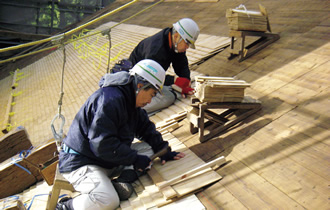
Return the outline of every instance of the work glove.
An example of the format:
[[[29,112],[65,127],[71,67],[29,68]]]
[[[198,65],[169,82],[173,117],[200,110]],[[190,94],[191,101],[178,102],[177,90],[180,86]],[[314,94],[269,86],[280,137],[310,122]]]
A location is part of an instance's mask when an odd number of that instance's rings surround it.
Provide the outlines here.
[[[169,152],[164,155],[159,158],[161,158],[161,162],[166,161],[166,162],[170,160],[174,160],[174,157],[178,154],[180,153],[178,152],[173,151]]]
[[[152,160],[148,157],[144,155],[137,155],[137,158],[133,165],[135,170],[139,171],[143,171],[150,165],[151,161]]]
[[[181,91],[182,94],[187,94],[192,91],[194,91],[194,89],[190,87],[190,80],[186,78],[182,77],[178,77],[175,81],[175,85],[176,85],[182,89],[182,93]]]

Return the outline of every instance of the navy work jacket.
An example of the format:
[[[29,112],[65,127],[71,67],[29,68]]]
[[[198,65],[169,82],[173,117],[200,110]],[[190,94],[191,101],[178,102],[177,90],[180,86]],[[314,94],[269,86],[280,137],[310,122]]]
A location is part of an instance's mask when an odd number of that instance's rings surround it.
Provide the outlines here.
[[[144,59],[151,59],[159,63],[163,67],[165,71],[169,68],[170,64],[172,64],[174,70],[177,76],[186,78],[190,80],[190,71],[188,65],[188,60],[185,52],[181,53],[176,53],[172,47],[172,42],[170,45],[171,33],[169,38],[169,34],[172,30],[172,28],[165,28],[159,32],[154,35],[147,38],[141,41],[135,48],[132,52],[129,58],[133,65],[133,66],[140,61]],[[166,75],[165,85],[168,86],[174,84],[174,76]]]
[[[155,129],[155,125],[149,119],[146,111],[140,108],[136,108],[135,81],[130,77],[128,72],[119,72],[109,76],[113,81],[107,82],[107,86],[103,86],[91,95],[84,104],[76,115],[63,142],[66,145],[78,154],[64,152],[60,152],[59,159],[59,168],[61,173],[73,171],[84,165],[98,165],[104,168],[110,169],[120,165],[132,165],[135,161],[138,153],[130,148],[131,144],[135,137],[140,140],[148,143],[152,148],[155,153],[169,143],[163,140],[161,134]]]

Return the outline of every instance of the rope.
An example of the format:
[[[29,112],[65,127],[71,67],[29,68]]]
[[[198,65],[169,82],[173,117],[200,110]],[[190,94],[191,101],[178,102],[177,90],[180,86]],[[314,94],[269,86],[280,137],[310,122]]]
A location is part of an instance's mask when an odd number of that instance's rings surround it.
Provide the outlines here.
[[[109,30],[103,31],[102,35],[107,35],[109,42],[109,47],[108,51],[109,53],[108,58],[108,62],[107,69],[106,73],[110,73],[110,61],[111,49],[112,45],[111,40],[111,33],[110,35],[111,28],[107,29]]]
[[[63,47],[63,63],[61,77],[61,87],[60,98],[58,102],[59,107],[58,108],[58,114],[61,115],[61,108],[63,101],[62,103],[64,93],[63,89],[64,79],[64,72],[66,60],[66,54],[65,45],[61,46]]]
[[[242,9],[242,7],[249,18],[250,18],[250,14],[249,16],[248,11],[244,4],[240,4],[239,6],[234,9]]]
[[[51,129],[54,136],[57,147],[58,153],[61,149],[61,145],[63,137],[63,129],[65,122],[65,117],[61,114],[62,106],[63,102],[62,102],[64,94],[63,88],[64,80],[64,73],[66,60],[66,56],[65,45],[62,45],[63,53],[63,65],[62,69],[61,78],[60,97],[58,103],[58,114],[56,114],[51,123]],[[57,132],[54,126],[54,123],[56,119],[61,119],[61,123],[59,128],[59,132]]]
[[[11,201],[15,201],[19,200],[19,196],[15,195],[11,195],[11,196],[6,197],[3,202],[3,208],[2,206],[1,210],[7,209],[14,206],[14,204],[9,205],[5,204],[8,202],[9,204]]]
[[[29,155],[31,154],[31,150],[33,149],[33,146],[31,146],[30,149],[26,150],[22,150],[19,154],[17,159],[16,160],[13,156],[11,159],[12,160],[11,164],[13,164],[17,166],[25,171],[29,174],[31,175],[32,174],[28,169],[17,163],[17,162],[21,161]]]
[[[49,196],[49,194],[36,194],[38,195],[34,195],[29,205],[29,206],[25,209],[30,210],[35,198],[41,196]]]

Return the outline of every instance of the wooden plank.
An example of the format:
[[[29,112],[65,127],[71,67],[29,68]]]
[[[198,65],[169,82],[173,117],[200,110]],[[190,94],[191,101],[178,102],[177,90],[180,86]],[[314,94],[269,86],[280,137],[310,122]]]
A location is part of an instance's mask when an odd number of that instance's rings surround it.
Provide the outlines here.
[[[15,200],[4,203],[6,206],[2,209],[11,210],[26,210],[26,209],[23,203],[20,199],[15,199]]]
[[[8,133],[2,137],[0,139],[0,162],[2,162],[23,151],[23,150],[27,150],[32,149],[32,145],[26,130],[23,128],[17,128],[17,129]]]
[[[199,174],[202,174],[208,172],[210,167],[212,167],[218,164],[219,165],[223,164],[226,161],[224,157],[223,156],[221,157],[216,159],[210,162],[200,166],[192,169],[171,179],[164,182],[158,184],[158,187],[161,189],[168,186],[173,185],[177,183],[181,182],[196,174],[200,172],[203,172]],[[208,170],[205,170],[206,169]]]
[[[2,186],[0,190],[0,199],[14,194],[19,193],[28,187],[43,179],[37,168],[26,162],[22,160],[17,155],[14,157],[15,161],[10,159],[4,162],[0,166],[0,185]],[[55,142],[53,142],[36,149],[30,155],[26,157],[27,160],[37,166],[46,162],[54,157],[54,153],[57,151]],[[25,171],[23,168],[20,167],[25,167]]]
[[[192,169],[204,164],[205,163],[201,160],[193,153],[183,144],[175,138],[171,138],[169,141],[173,151],[184,152],[186,155],[185,157],[179,160],[167,162],[165,165],[161,165],[159,161],[156,161],[153,166],[164,179],[169,180]],[[178,193],[179,197],[185,195],[213,182],[220,180],[221,176],[213,171],[210,171],[203,174],[173,185],[173,189]],[[168,138],[169,137],[174,135],[168,134]]]
[[[150,176],[153,181],[153,182],[156,186],[158,183],[164,182],[164,179],[158,172],[154,167],[150,167],[152,168],[147,172],[149,176]],[[167,200],[178,196],[176,191],[170,186],[167,186],[160,190],[161,192]]]
[[[258,173],[253,172],[253,168],[248,167],[242,162],[237,159],[235,155],[229,154],[226,159],[232,160],[232,163],[218,170],[225,177],[218,183],[224,187],[218,189],[217,193],[221,192],[221,189],[224,188],[236,197],[245,208],[253,209],[257,209],[261,206],[267,206],[270,208],[279,209],[283,208],[288,209],[304,209],[301,205],[289,197],[283,192],[275,186],[270,183],[265,179]],[[220,202],[220,199],[216,199]]]
[[[288,197],[282,196],[282,199],[288,199],[293,200],[306,208],[312,209],[316,208],[325,209],[329,202],[326,200],[328,188],[325,178],[304,167],[298,162],[295,161],[292,156],[299,159],[298,155],[301,155],[301,150],[291,149],[291,147],[286,147],[286,152],[281,146],[281,141],[286,141],[286,139],[275,140],[273,135],[268,135],[271,136],[272,141],[268,142],[264,142],[265,136],[265,130],[262,132],[258,132],[249,139],[249,141],[244,141],[247,144],[236,146],[233,153],[244,165],[249,165],[252,171],[257,171],[264,179],[269,180],[270,184],[281,190]],[[271,128],[271,124],[265,127]],[[281,201],[282,204],[286,202]]]
[[[248,209],[239,201],[239,198],[237,198],[219,182],[218,182],[207,188],[201,192],[197,193],[196,195],[203,204],[207,209],[217,209],[220,207],[224,209],[235,209],[240,210],[240,209],[244,210]]]

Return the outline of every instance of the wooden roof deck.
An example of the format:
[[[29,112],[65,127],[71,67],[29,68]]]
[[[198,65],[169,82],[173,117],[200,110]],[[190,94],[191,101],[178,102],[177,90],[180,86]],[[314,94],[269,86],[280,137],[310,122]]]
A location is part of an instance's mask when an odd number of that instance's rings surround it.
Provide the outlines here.
[[[330,108],[329,95],[330,67],[329,1],[316,0],[312,1],[298,0],[288,1],[282,0],[276,1],[266,0],[261,3],[268,9],[272,32],[280,34],[281,39],[239,64],[236,59],[228,61],[229,53],[225,50],[198,66],[196,71],[213,76],[235,76],[252,84],[251,88],[247,88],[246,94],[262,101],[262,110],[231,130],[204,143],[199,143],[197,135],[190,134],[188,120],[181,121],[181,127],[171,133],[202,159],[208,161],[223,155],[231,162],[217,171],[224,179],[195,194],[208,209],[329,209],[330,160],[329,137]],[[18,82],[23,91],[21,101],[15,108],[24,112],[25,118],[16,122],[26,127],[36,144],[52,137],[48,125],[56,112],[60,80],[61,63],[56,63],[54,57],[43,58],[53,64],[39,67],[48,71],[39,71],[35,85],[24,86],[30,79],[29,74],[35,70],[32,64],[24,69],[25,78]],[[181,2],[164,2],[127,23],[158,28],[169,26],[181,17],[191,17],[200,25],[201,33],[219,36],[227,36],[228,30],[225,15],[226,8],[236,8],[242,1],[223,0],[213,3]],[[105,71],[81,71],[81,69],[96,69],[92,62],[87,66],[81,66],[77,63],[73,63],[77,72],[71,75],[79,75],[79,79],[70,76],[70,83],[81,91],[81,97],[71,97],[71,89],[65,89],[63,113],[68,117],[66,127],[71,121],[76,111],[88,95],[95,90],[98,79]],[[2,108],[7,105],[12,76],[1,79],[0,86],[1,93],[0,102]],[[151,4],[147,2],[141,2],[132,7],[112,17],[112,21],[119,21]],[[248,0],[243,3],[249,9],[257,9],[259,2]],[[77,55],[75,50],[68,57],[68,62],[72,62]],[[47,81],[52,81],[59,86],[49,86]],[[57,50],[54,55],[62,56]],[[41,97],[47,100],[39,103]],[[2,117],[3,108],[0,113]]]

